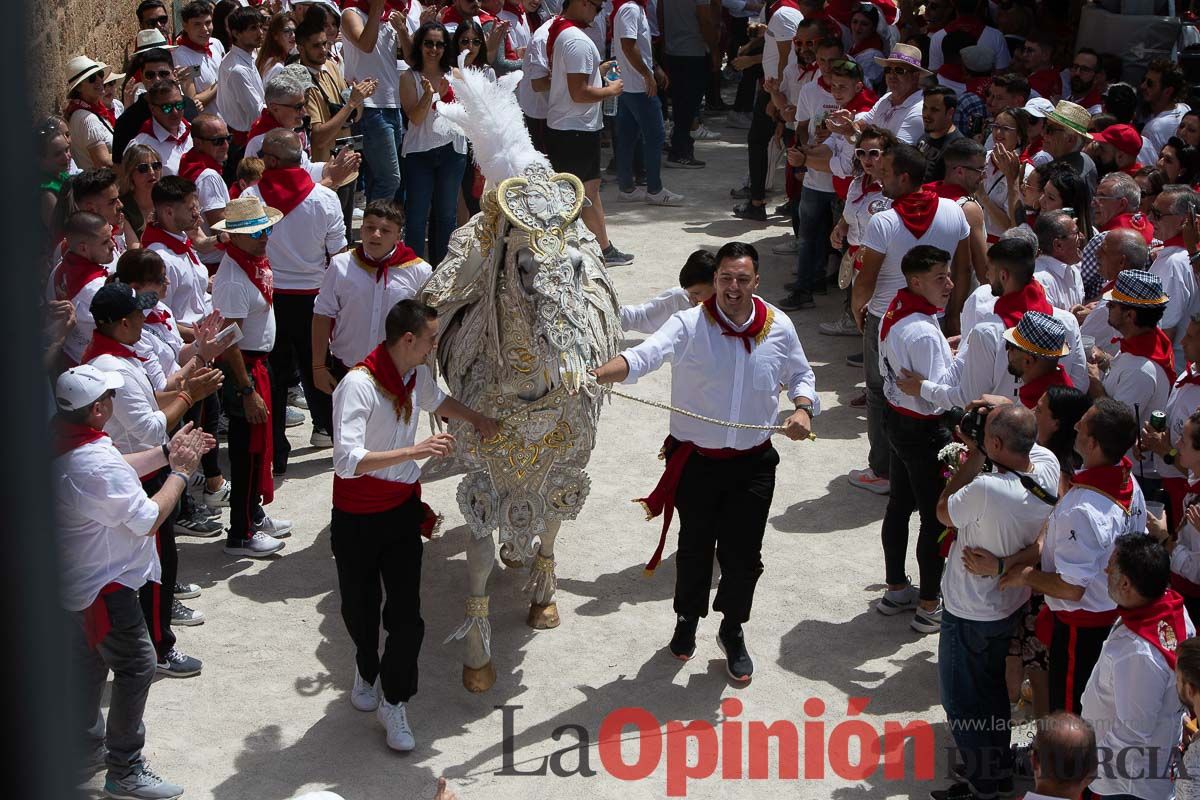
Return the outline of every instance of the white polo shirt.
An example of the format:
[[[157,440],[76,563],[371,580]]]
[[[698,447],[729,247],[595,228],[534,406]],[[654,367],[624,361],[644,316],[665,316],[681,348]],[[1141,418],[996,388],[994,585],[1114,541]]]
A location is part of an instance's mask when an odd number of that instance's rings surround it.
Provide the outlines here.
[[[633,331],[650,334],[657,330],[677,312],[687,310],[694,305],[683,287],[674,287],[643,303],[634,305],[623,305],[618,309],[623,331]]]
[[[56,534],[60,554],[59,575],[62,607],[70,611],[82,611],[94,602],[105,585],[115,582],[137,591],[147,582],[161,580],[161,569],[153,533],[158,517],[158,506],[148,498],[133,468],[127,463],[107,436],[64,453],[53,461]]]
[[[254,55],[233,45],[221,61],[218,73],[218,89],[216,97],[216,105],[218,113],[232,131],[247,133],[261,112],[265,102],[263,82],[254,60]]]
[[[551,67],[551,84],[547,114],[547,123],[550,128],[561,131],[599,131],[603,126],[601,103],[576,103],[570,96],[567,77],[570,73],[589,75],[588,85],[594,88],[601,88],[602,84],[599,68],[601,61],[599,52],[590,38],[582,31],[575,27],[569,27],[562,30],[555,42]]]
[[[114,446],[123,454],[140,452],[168,443],[166,415],[159,408],[151,381],[144,362],[137,357],[122,357],[106,354],[93,358],[89,363],[104,371],[120,373],[125,381],[123,387],[117,390],[113,400],[113,414],[104,429],[112,438]]]
[[[816,142],[815,135],[829,113],[840,108],[838,103],[829,92],[822,79],[818,77],[803,84],[800,89],[796,102],[795,125],[807,122],[808,142]],[[834,189],[832,172],[809,167],[804,174],[802,187],[817,191],[832,193]]]
[[[211,55],[200,52],[183,45],[178,46],[171,53],[173,65],[177,67],[184,66],[192,68],[193,81],[197,91],[202,92],[216,84],[219,78],[219,71],[220,65],[226,53],[224,46],[216,37],[211,36],[208,44]]]
[[[898,291],[907,285],[900,266],[904,255],[917,245],[933,245],[953,254],[959,242],[970,235],[970,227],[961,208],[952,200],[939,197],[937,210],[930,226],[918,240],[903,223],[895,210],[889,209],[872,216],[863,237],[862,245],[884,255],[874,292],[868,305],[869,313],[881,318]]]
[[[333,256],[325,273],[312,313],[334,319],[329,351],[347,367],[352,367],[364,359],[385,337],[385,324],[388,313],[400,301],[414,297],[432,273],[432,267],[422,259],[388,269],[386,277],[376,280],[375,270],[362,264],[352,251]]]
[[[1047,301],[1054,307],[1069,311],[1076,305],[1082,304],[1085,296],[1079,264],[1070,265],[1060,261],[1052,256],[1043,254],[1036,258],[1034,276],[1044,287]]]
[[[141,132],[131,140],[126,147],[126,151],[134,144],[147,145],[157,153],[163,165],[162,175],[177,175],[181,157],[194,146],[189,128],[182,121],[177,131],[169,132],[153,117],[150,121],[151,132]]]
[[[276,335],[276,323],[272,307],[244,271],[229,255],[225,255],[213,279],[213,306],[227,319],[240,319],[243,337],[237,346],[242,350],[254,352],[270,352],[273,348]]]
[[[1108,396],[1121,402],[1137,414],[1139,430],[1145,425],[1153,411],[1162,411],[1166,409],[1171,386],[1166,374],[1160,366],[1147,358],[1127,352],[1119,352],[1111,360],[1108,372],[1103,377],[1104,390]],[[1147,475],[1157,476],[1162,462],[1158,455],[1150,454],[1140,463]]]
[[[347,245],[344,216],[337,193],[318,183],[306,198],[274,225],[267,247],[267,256],[271,263],[276,291],[316,294],[323,280],[329,258]],[[262,197],[255,185],[247,189],[244,194]]]
[[[903,369],[917,373],[936,383],[944,382],[954,361],[949,345],[935,316],[916,313],[903,318],[892,326],[886,338],[881,337],[879,344],[879,368],[884,382],[883,393],[890,406],[928,417],[940,414],[947,409],[918,396],[913,397],[902,392],[897,385],[897,379]]]

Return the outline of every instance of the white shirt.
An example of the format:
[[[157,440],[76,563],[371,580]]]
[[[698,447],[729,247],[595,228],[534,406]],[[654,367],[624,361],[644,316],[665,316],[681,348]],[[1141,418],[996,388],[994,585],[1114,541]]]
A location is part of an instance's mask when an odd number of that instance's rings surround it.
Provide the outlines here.
[[[451,143],[456,153],[465,155],[467,151],[467,143],[465,137],[456,127],[449,124],[440,114],[439,107],[442,102],[440,96],[436,96],[422,121],[418,124],[409,117],[402,144],[401,156],[406,156],[412,153],[427,152]],[[416,72],[411,70],[401,79],[415,84],[416,99],[419,103],[424,94],[424,90]]]
[[[67,334],[63,342],[62,350],[74,363],[78,363],[91,340],[95,325],[90,309],[91,302],[97,292],[106,282],[106,277],[97,277],[83,286],[71,300],[75,314],[75,324]]]
[[[1110,498],[1088,487],[1075,486],[1062,496],[1050,515],[1041,558],[1041,569],[1048,573],[1057,573],[1064,582],[1086,589],[1080,602],[1045,596],[1046,605],[1053,611],[1078,611],[1107,612],[1117,607],[1108,592],[1105,571],[1117,536],[1127,533],[1143,533],[1146,529],[1146,514],[1144,496],[1135,479],[1129,515]]]
[[[56,531],[60,554],[59,575],[62,607],[70,611],[82,611],[94,602],[105,585],[115,582],[134,590],[140,589],[147,581],[160,581],[161,571],[153,533],[159,509],[147,496],[134,470],[106,437],[76,448],[53,460]]]
[[[1011,62],[1011,58],[1008,45],[1002,32],[992,26],[984,26],[976,44],[988,47],[995,55],[995,70],[1003,70],[1008,67]],[[944,28],[930,35],[928,55],[928,69],[935,73],[944,63],[942,44],[947,32]]]
[[[212,311],[211,298],[208,291],[208,271],[203,265],[195,262],[187,255],[178,255],[163,244],[155,243],[148,248],[159,254],[165,264],[169,283],[167,291],[162,299],[171,310],[179,323],[191,325],[201,318],[208,315]],[[167,232],[168,235],[183,241],[186,237]]]
[[[241,319],[240,327],[243,335],[237,346],[242,350],[254,352],[270,352],[273,348],[276,335],[276,323],[272,307],[239,265],[229,256],[225,254],[213,279],[212,296],[213,307],[227,319]]]
[[[79,109],[72,114],[68,122],[71,152],[74,160],[82,170],[95,168],[88,149],[97,144],[104,143],[111,152],[113,140],[113,132],[106,122],[93,112],[85,109]]]
[[[552,18],[539,27],[533,34],[522,61],[522,70],[523,74],[517,89],[517,97],[523,113],[530,118],[544,120],[548,114],[549,92],[536,92],[531,84],[534,79],[543,78],[550,76],[549,64],[546,53],[546,46]]]
[[[889,209],[871,216],[861,245],[884,255],[873,294],[868,305],[869,313],[882,318],[897,291],[907,285],[900,266],[904,255],[917,245],[933,245],[954,254],[960,241],[970,236],[970,227],[960,207],[953,201],[940,197],[934,219],[920,240],[914,237],[894,210]]]
[[[1172,447],[1176,447],[1183,436],[1184,426],[1192,413],[1200,408],[1200,385],[1182,383],[1187,373],[1181,372],[1169,395],[1165,411],[1167,419],[1166,430]],[[1158,459],[1158,471],[1161,478],[1187,478],[1186,474],[1174,465],[1168,465]]]
[[[1171,571],[1194,583],[1200,583],[1200,532],[1185,519],[1184,523],[1177,529],[1177,543],[1170,555]],[[1186,508],[1197,500],[1197,496],[1189,492],[1184,498],[1184,507]]]
[[[635,305],[622,305],[619,310],[622,330],[633,331],[650,334],[658,330],[676,312],[687,310],[694,305],[688,295],[686,290],[680,287],[675,287],[667,290],[648,301]]]
[[[982,188],[990,201],[1007,213],[1008,183],[1006,176],[995,165],[993,161],[993,150],[988,150],[985,162],[985,167]],[[997,223],[989,213],[984,211],[986,233],[990,236],[1000,237],[1007,229],[1007,225]]]
[[[903,368],[919,374],[936,383],[944,382],[954,360],[948,344],[935,316],[915,313],[905,317],[892,326],[886,338],[881,337],[879,343],[879,367],[883,380],[883,393],[889,405],[928,417],[939,414],[946,410],[920,397],[913,397],[901,392],[896,382]]]
[[[1175,135],[1182,117],[1188,112],[1189,106],[1182,103],[1177,103],[1174,108],[1166,110],[1156,115],[1147,121],[1142,129],[1143,144],[1138,156],[1138,162],[1147,165],[1155,165],[1162,147],[1170,137]]]
[[[230,198],[227,186],[219,173],[210,168],[202,171],[195,179],[198,200],[202,214],[219,209],[224,209],[228,204]],[[214,265],[219,264],[223,255],[220,250],[215,249],[206,253],[198,254],[201,262],[207,265]],[[202,220],[201,227],[206,234],[211,235],[212,230],[208,223]]]
[[[122,357],[107,354],[94,357],[89,363],[106,372],[119,372],[125,380],[123,387],[117,390],[113,400],[113,414],[104,429],[112,438],[114,446],[123,454],[136,453],[166,444],[168,440],[166,415],[159,408],[151,381],[144,362],[137,357]]]
[[[333,256],[325,273],[312,313],[335,319],[329,346],[329,351],[345,365],[351,367],[363,360],[385,337],[385,323],[387,315],[397,302],[414,297],[432,273],[432,267],[423,260],[419,259],[388,269],[386,277],[376,281],[375,270],[362,265],[352,251]]]
[[[961,559],[964,547],[982,548],[1002,558],[1012,557],[1038,539],[1042,526],[1054,508],[1027,490],[1015,472],[997,471],[992,473],[982,473],[947,499],[947,511],[958,532],[947,557],[941,585],[945,607],[957,617],[981,622],[1002,620],[1014,613],[1030,598],[1031,590],[1027,587],[1000,589],[998,576],[980,576],[968,572]],[[1051,451],[1035,443],[1030,453],[1031,471],[1025,474],[1051,495],[1059,494],[1060,463]]]
[[[1102,382],[1106,395],[1123,403],[1136,413],[1140,430],[1148,420],[1152,412],[1165,410],[1171,386],[1166,374],[1160,366],[1144,357],[1125,352],[1119,352],[1113,358]],[[1161,459],[1156,455],[1151,455],[1142,462],[1146,474],[1157,476]]]
[[[355,478],[356,465],[370,452],[382,452],[411,446],[415,443],[420,419],[419,409],[434,412],[448,396],[437,386],[426,366],[416,367],[416,377],[412,398],[413,408],[408,422],[397,415],[391,398],[383,395],[377,387],[373,377],[365,370],[352,369],[338,384],[333,395],[333,465],[335,474],[342,478]],[[395,482],[413,483],[419,480],[421,469],[417,462],[408,460],[384,469],[365,473],[374,477]],[[408,380],[411,371],[403,376]]]
[[[813,399],[814,414],[820,411],[815,386],[815,377],[789,317],[768,304],[768,325],[748,354],[741,339],[726,335],[702,305],[677,313],[641,344],[621,352],[629,366],[629,374],[624,383],[631,384],[668,361],[673,365],[671,404],[708,417],[729,421],[766,425],[776,425],[779,408],[778,396],[781,385],[791,400],[801,396]],[[768,438],[768,432],[720,427],[672,412],[669,431],[677,440],[693,442],[700,447],[750,449]],[[752,318],[739,327],[726,320],[736,330],[743,330],[751,324]]]
[[[1173,340],[1176,364],[1186,363],[1182,344],[1197,297],[1196,279],[1185,248],[1174,246],[1162,247],[1148,270],[1158,276],[1169,299],[1159,326],[1165,330],[1173,329]]]
[[[651,45],[651,35],[646,12],[637,1],[623,4],[616,14],[613,29],[613,40],[612,49],[618,62],[621,77],[623,81],[623,93],[646,94],[646,82],[626,56],[621,40],[630,39],[635,41],[642,61],[645,67],[652,72],[653,63]]]
[[[1175,673],[1159,650],[1118,620],[1104,642],[1081,699],[1081,715],[1095,730],[1097,747],[1118,756],[1102,767],[1089,788],[1097,796],[1133,796],[1147,800],[1169,800],[1175,795],[1169,769],[1181,734],[1181,721],[1184,711],[1177,692]],[[1186,638],[1195,635],[1194,626],[1184,611]]]
[[[335,192],[317,183],[306,198],[274,225],[267,247],[267,254],[272,266],[275,290],[298,291],[316,294],[323,280],[329,257],[343,249],[347,242],[341,203]],[[244,194],[261,197],[256,186],[247,189]]]
[[[823,84],[823,80],[818,78],[806,83],[802,86],[796,101],[796,124],[806,123],[809,142],[816,142],[816,132],[830,112],[838,109],[839,105]],[[816,191],[834,192],[832,172],[810,168],[805,171],[803,179],[803,187]]]
[[[236,46],[232,46],[221,62],[218,72],[218,88],[216,103],[218,113],[232,131],[248,132],[265,104],[263,83],[254,60],[254,55]]]
[[[1078,264],[1069,265],[1049,255],[1043,254],[1036,258],[1034,276],[1044,287],[1047,301],[1054,307],[1069,311],[1073,307],[1082,303],[1084,299],[1084,292],[1081,273]]]
[[[163,165],[162,175],[177,175],[181,157],[194,146],[189,129],[181,123],[178,130],[173,133],[167,131],[158,121],[151,118],[151,133],[143,132],[134,137],[126,147],[126,151],[134,144],[147,145],[157,153]]]
[[[210,56],[181,45],[175,48],[171,53],[173,65],[177,67],[184,66],[192,68],[192,74],[195,87],[198,92],[205,91],[218,82],[220,65],[226,53],[224,45],[213,35],[209,41]]]
[[[519,16],[505,8],[496,16],[503,21],[507,21],[510,25],[507,40],[514,50],[528,47],[532,34],[527,15]]]
[[[587,35],[574,26],[562,30],[555,42],[551,67],[551,84],[547,114],[547,123],[550,128],[562,131],[599,131],[603,126],[601,103],[576,103],[570,96],[567,78],[568,74],[584,74],[589,76],[588,85],[594,88],[600,88],[602,83],[599,71],[600,55],[595,45]]]
[[[897,106],[893,103],[891,91],[882,96],[871,109],[859,115],[856,119],[865,123],[889,130],[901,141],[914,146],[924,134],[924,125],[922,116],[923,102],[923,93],[918,89]]]
[[[388,23],[381,23],[378,27],[378,33],[374,49],[369,53],[361,50],[348,40],[344,49],[344,73],[348,84],[356,83],[368,78],[375,78],[379,83],[373,95],[364,100],[364,106],[374,108],[399,108],[399,71],[397,65],[398,36],[394,28]],[[349,13],[360,17],[365,27],[367,20],[366,12],[356,8],[347,8],[341,13],[344,20]]]
[[[863,176],[854,179],[850,185],[844,205],[843,216],[847,223],[846,244],[853,246],[861,246],[866,228],[872,216],[891,207],[891,199],[885,197],[880,189],[864,193],[862,185]]]
[[[168,315],[166,322],[158,323],[146,322],[143,326],[142,336],[133,348],[137,354],[157,364],[157,370],[164,378],[168,378],[179,369],[178,356],[184,344],[167,306],[160,300],[155,310]],[[156,385],[156,390],[161,390],[165,387]]]
[[[1080,333],[1085,336],[1090,336],[1094,339],[1096,347],[1110,355],[1115,355],[1119,349],[1119,344],[1112,341],[1119,338],[1119,333],[1108,324],[1107,302],[1101,299],[1080,325]]]
[[[772,15],[765,32],[762,56],[762,65],[764,76],[770,78],[778,77],[780,73],[779,66],[779,55],[778,43],[783,42],[789,44],[795,35],[798,24],[803,20],[803,16],[798,10],[785,6],[780,8]]]

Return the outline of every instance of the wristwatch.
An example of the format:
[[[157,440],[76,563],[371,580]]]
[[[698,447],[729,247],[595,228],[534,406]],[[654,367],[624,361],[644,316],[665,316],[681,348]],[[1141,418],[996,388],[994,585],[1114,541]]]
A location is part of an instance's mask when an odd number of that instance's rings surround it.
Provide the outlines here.
[[[239,387],[236,391],[236,395],[244,399],[254,394],[255,390],[253,384],[243,387]]]

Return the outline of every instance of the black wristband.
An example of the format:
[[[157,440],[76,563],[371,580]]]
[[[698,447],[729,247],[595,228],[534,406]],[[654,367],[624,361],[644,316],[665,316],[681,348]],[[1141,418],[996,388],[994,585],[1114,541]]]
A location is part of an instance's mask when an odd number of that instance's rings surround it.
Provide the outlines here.
[[[161,447],[164,457],[169,465],[170,457],[169,448],[167,444],[163,444]]]

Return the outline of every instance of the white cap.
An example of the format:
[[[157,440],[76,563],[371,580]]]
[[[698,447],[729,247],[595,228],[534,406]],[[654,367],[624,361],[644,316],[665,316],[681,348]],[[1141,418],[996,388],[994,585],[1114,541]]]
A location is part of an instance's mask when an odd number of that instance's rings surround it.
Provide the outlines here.
[[[1034,117],[1045,119],[1054,109],[1054,105],[1048,99],[1040,97],[1035,97],[1028,100],[1024,107],[1025,111]]]
[[[57,405],[60,410],[73,411],[87,407],[109,391],[121,388],[125,381],[119,373],[103,371],[91,365],[86,364],[66,370],[57,379],[55,395]]]

